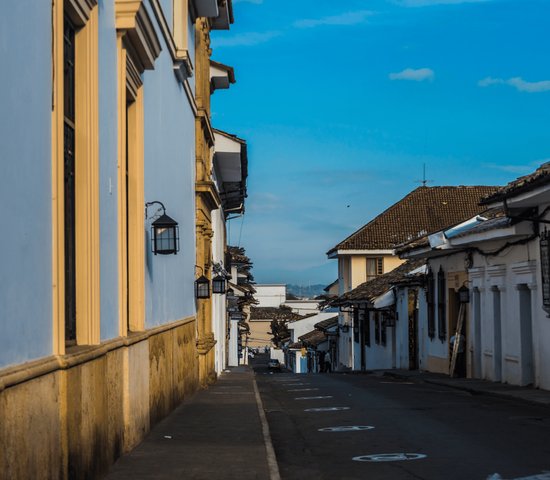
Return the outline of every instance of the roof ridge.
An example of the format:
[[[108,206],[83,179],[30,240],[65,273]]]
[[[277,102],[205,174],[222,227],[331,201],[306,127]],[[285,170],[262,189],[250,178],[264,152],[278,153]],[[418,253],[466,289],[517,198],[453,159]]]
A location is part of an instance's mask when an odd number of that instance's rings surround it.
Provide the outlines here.
[[[446,212],[440,208],[433,208],[437,205],[431,197],[439,192],[453,192],[466,191],[480,195],[478,199],[472,199],[471,195],[465,196],[463,207],[468,211],[474,209],[479,203],[484,195],[488,194],[490,190],[497,190],[499,186],[483,185],[444,185],[440,186],[418,186],[398,201],[388,207],[365,224],[338,243],[328,251],[327,255],[341,248],[348,249],[366,249],[366,247],[345,247],[346,244],[355,241],[360,244],[362,240],[358,237],[370,227],[375,227],[376,223],[380,222],[382,231],[384,227],[384,223],[393,212],[405,208],[405,213],[416,212],[421,214],[407,226],[413,229],[417,227],[413,224],[416,221],[424,224],[419,232],[430,230],[436,231],[440,223],[450,220],[455,217],[460,220],[461,216],[460,208],[453,210],[449,208]],[[380,249],[391,248],[391,238],[386,241],[378,239],[378,243],[388,243],[388,247],[372,247],[372,249]],[[419,202],[415,205],[410,203],[417,197]],[[424,192],[435,192],[430,195],[419,195]],[[411,236],[412,232],[403,232]],[[457,198],[450,198],[450,203]],[[442,205],[447,205],[447,202],[442,202]]]

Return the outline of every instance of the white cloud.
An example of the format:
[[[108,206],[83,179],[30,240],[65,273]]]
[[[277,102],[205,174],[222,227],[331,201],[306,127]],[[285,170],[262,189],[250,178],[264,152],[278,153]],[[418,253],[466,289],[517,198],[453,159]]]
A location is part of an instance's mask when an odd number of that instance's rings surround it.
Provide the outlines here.
[[[266,42],[283,34],[281,31],[268,31],[266,32],[250,32],[230,37],[221,37],[215,39],[215,47],[221,47],[248,46],[252,46]]]
[[[490,1],[492,0],[394,0],[394,2],[401,6],[406,7],[420,7],[438,5],[458,4],[469,3],[477,3]]]
[[[432,81],[435,76],[434,70],[428,68],[424,68],[416,69],[408,68],[400,72],[388,74],[391,80],[401,80],[418,81],[418,82],[427,80]]]
[[[507,85],[515,88],[519,91],[530,93],[534,93],[550,91],[550,80],[539,81],[535,82],[529,82],[524,80],[520,77],[515,77],[508,79],[486,77],[478,82],[478,86],[483,87],[487,87],[493,85]]]
[[[364,10],[348,12],[338,15],[325,17],[317,19],[305,19],[294,22],[293,26],[297,28],[310,28],[327,25],[340,26],[362,24],[366,19],[374,14],[372,11]]]

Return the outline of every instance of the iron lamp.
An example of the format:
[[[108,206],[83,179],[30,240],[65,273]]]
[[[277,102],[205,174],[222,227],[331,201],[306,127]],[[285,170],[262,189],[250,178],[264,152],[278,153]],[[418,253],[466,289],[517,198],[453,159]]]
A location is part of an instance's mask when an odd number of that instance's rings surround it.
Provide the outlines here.
[[[216,294],[222,294],[226,293],[226,278],[220,275],[218,275],[212,279],[212,292]]]
[[[206,276],[202,275],[197,279],[195,281],[195,295],[197,299],[205,299],[210,297],[210,284],[209,280]]]
[[[151,249],[155,255],[160,254],[165,255],[176,254],[179,250],[179,228],[177,222],[166,214],[164,205],[161,202],[156,201],[146,203],[146,208],[154,204],[158,204],[162,210],[162,215],[151,224]]]

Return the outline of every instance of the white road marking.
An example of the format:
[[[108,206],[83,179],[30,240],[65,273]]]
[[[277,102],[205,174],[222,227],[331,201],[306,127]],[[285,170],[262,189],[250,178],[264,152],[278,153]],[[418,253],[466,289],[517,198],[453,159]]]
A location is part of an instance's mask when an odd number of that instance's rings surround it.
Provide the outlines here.
[[[286,390],[289,392],[294,392],[311,391],[316,391],[320,389],[318,388],[304,388],[300,389]]]
[[[322,399],[326,399],[333,398],[333,396],[313,396],[309,397],[296,397],[295,400],[309,400]]]
[[[349,407],[321,407],[319,408],[310,408],[303,410],[306,412],[318,412],[333,411],[348,410],[351,408]]]
[[[389,453],[387,454],[375,454],[353,457],[352,460],[354,461],[369,462],[382,462],[405,461],[422,459],[428,456],[424,454],[412,453]]]
[[[370,430],[376,428],[373,426],[338,426],[334,427],[327,427],[318,429],[318,431],[323,432],[344,432],[357,431]]]

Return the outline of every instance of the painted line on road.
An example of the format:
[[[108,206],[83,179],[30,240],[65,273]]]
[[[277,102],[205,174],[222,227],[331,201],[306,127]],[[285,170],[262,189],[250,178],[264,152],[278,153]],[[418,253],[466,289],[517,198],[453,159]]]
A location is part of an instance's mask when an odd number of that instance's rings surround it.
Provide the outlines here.
[[[317,391],[320,389],[318,388],[303,388],[299,389],[287,390],[287,392],[296,392],[313,391]]]
[[[352,407],[324,407],[314,408],[310,408],[303,410],[306,412],[318,412],[335,411],[348,410]]]
[[[274,448],[272,442],[268,423],[265,414],[262,401],[260,396],[255,377],[252,377],[255,396],[262,428],[268,466],[270,476],[270,480],[281,480],[277,461]]]
[[[359,431],[370,430],[376,428],[373,426],[337,426],[333,427],[327,427],[318,429],[318,431],[323,432],[342,432]]]
[[[227,392],[211,392],[211,394],[220,395],[251,395],[254,393],[252,392],[244,392],[231,391]]]
[[[326,399],[333,398],[333,396],[313,396],[309,397],[297,397],[293,400],[309,400],[322,399]]]
[[[386,454],[375,454],[359,456],[351,458],[353,461],[368,462],[385,462],[404,461],[417,460],[427,458],[427,455],[423,454],[415,453],[388,453]]]

